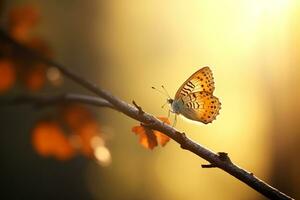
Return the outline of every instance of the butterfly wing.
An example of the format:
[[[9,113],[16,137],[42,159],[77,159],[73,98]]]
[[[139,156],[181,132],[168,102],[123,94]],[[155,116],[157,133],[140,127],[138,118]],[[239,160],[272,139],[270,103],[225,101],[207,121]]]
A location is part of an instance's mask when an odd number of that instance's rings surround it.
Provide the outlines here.
[[[203,91],[208,93],[212,94],[215,88],[214,85],[213,75],[212,72],[209,67],[204,67],[202,68],[190,76],[182,85],[178,90],[175,96],[175,99],[183,98],[183,97],[187,96],[192,93],[197,92]]]
[[[202,91],[198,92],[190,93],[182,98],[183,105],[183,109],[181,109],[180,114],[181,114],[187,118],[192,120],[199,121],[206,124],[211,122],[216,119],[216,117],[219,113],[220,108],[221,110],[221,104],[218,98],[209,93],[205,91]]]

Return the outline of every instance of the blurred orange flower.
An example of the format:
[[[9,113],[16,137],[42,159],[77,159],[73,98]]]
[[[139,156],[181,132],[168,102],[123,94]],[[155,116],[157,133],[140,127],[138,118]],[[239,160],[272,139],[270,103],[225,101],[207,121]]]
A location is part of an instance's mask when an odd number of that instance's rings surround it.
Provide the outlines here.
[[[139,135],[139,141],[141,145],[148,149],[152,149],[156,147],[159,143],[162,146],[164,146],[169,142],[170,138],[164,134],[158,131],[154,130],[153,130],[142,124],[139,126],[134,126],[132,129],[132,130],[135,134]],[[157,117],[161,120],[167,124],[170,124],[170,121],[165,117]]]

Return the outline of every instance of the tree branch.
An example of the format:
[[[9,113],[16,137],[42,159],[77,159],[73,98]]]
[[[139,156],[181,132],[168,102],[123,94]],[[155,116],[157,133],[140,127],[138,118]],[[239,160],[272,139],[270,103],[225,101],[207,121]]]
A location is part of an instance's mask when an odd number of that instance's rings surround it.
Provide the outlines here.
[[[211,166],[219,168],[230,174],[265,196],[271,199],[292,199],[292,198],[283,193],[264,182],[249,172],[239,167],[230,160],[227,154],[221,153],[217,154],[192,140],[183,133],[165,123],[164,123],[152,115],[143,111],[140,106],[129,104],[119,98],[100,88],[96,85],[65,67],[47,58],[20,44],[14,40],[2,30],[0,30],[0,37],[12,45],[17,49],[21,51],[33,59],[36,59],[41,61],[48,65],[57,67],[61,72],[80,85],[93,92],[110,103],[117,110],[134,119],[146,124],[153,129],[162,132],[180,144],[181,147],[195,154],[211,163]]]
[[[0,105],[5,105],[26,104],[32,104],[37,107],[42,107],[60,103],[73,102],[82,103],[100,107],[108,107],[114,109],[115,109],[114,106],[107,101],[101,98],[92,96],[78,94],[66,93],[67,94],[63,94],[54,96],[47,96],[27,95],[21,95],[12,99],[6,99],[2,101],[1,101]]]

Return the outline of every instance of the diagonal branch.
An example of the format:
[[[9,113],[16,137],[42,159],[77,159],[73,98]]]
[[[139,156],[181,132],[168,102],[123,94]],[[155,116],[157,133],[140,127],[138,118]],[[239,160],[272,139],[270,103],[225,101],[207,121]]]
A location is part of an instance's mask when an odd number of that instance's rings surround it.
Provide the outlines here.
[[[113,105],[115,109],[136,120],[148,125],[153,129],[162,132],[180,144],[181,147],[195,154],[211,163],[211,166],[219,168],[238,179],[265,196],[271,199],[292,199],[292,198],[283,193],[264,182],[249,172],[236,165],[229,159],[228,155],[223,153],[217,154],[205,147],[188,138],[185,134],[164,123],[150,114],[145,112],[141,112],[141,107],[139,110],[137,107],[127,103],[119,98],[100,88],[96,85],[65,67],[47,58],[20,44],[14,40],[2,30],[0,28],[0,38],[11,44],[14,48],[23,52],[33,59],[39,60],[49,65],[57,67],[61,72],[80,85],[93,92]]]

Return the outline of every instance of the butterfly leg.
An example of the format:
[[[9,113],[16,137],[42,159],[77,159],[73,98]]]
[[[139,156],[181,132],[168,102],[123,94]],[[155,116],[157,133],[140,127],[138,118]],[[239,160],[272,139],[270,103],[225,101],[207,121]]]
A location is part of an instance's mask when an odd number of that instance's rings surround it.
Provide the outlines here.
[[[177,121],[177,114],[175,114],[175,115],[172,127],[174,127],[176,125]]]
[[[168,118],[169,118],[171,113],[172,113],[176,114],[175,113],[173,110],[169,109],[168,112]]]
[[[169,108],[168,113],[168,118],[170,118],[170,116],[171,110]]]

